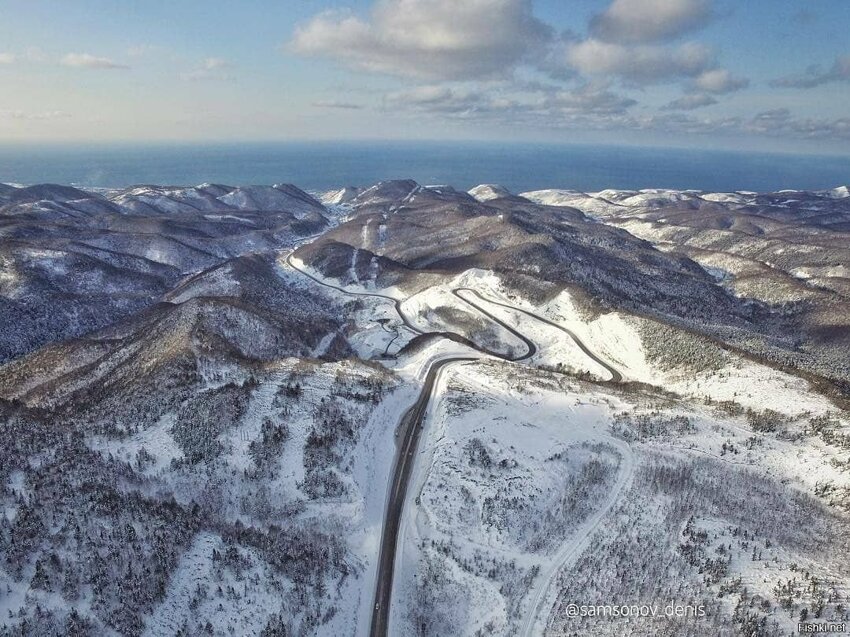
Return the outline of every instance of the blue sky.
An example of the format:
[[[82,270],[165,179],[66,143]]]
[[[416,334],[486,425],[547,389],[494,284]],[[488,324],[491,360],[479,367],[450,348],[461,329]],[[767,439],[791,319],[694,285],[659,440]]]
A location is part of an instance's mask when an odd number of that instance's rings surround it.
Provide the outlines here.
[[[850,2],[843,0],[385,0],[201,2],[197,0],[0,0],[0,142],[90,141],[196,141],[318,139],[479,139],[685,146],[850,154]]]

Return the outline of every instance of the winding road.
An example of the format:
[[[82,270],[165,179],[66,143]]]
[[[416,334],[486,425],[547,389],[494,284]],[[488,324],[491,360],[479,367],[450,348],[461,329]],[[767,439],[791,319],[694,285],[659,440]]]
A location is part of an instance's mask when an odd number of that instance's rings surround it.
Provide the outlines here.
[[[458,288],[452,292],[460,298],[466,300],[459,293],[460,291],[469,292],[486,302],[496,305],[518,312],[557,329],[567,334],[585,355],[609,372],[611,376],[610,381],[618,383],[623,381],[622,374],[588,348],[574,332],[551,320],[527,310],[497,301],[483,296],[476,290],[469,288]]]
[[[376,587],[370,627],[370,637],[386,637],[389,633],[390,612],[399,530],[410,480],[415,463],[421,433],[437,378],[442,370],[453,364],[475,361],[480,358],[454,356],[434,361],[428,370],[421,390],[416,401],[401,417],[396,433],[397,447],[386,505],[376,576]],[[438,335],[466,345],[480,353],[507,361],[516,362],[532,358],[537,353],[537,345],[522,333],[475,302],[460,293],[469,292],[483,302],[501,306],[552,326],[567,334],[585,354],[609,372],[614,382],[622,381],[621,374],[587,348],[573,332],[554,322],[529,311],[487,298],[472,288],[459,288],[451,290],[453,295],[506,330],[526,345],[526,352],[513,356],[489,350],[456,333],[439,331],[426,332],[414,325],[403,312],[401,300],[384,294],[369,292],[353,292],[326,282],[294,264],[291,253],[285,260],[288,265],[319,285],[353,296],[372,297],[392,302],[403,324],[417,335]],[[568,562],[579,554],[606,513],[613,505],[631,472],[622,470],[624,466],[631,467],[631,457],[623,453],[623,460],[617,482],[605,502],[579,529],[573,541],[556,555],[535,589],[525,621],[523,634],[530,635],[535,625],[540,608],[556,575]]]
[[[341,287],[330,284],[315,276],[300,267],[296,266],[292,259],[292,253],[286,257],[286,263],[292,268],[316,283],[320,285],[349,295],[361,297],[370,297],[390,301],[394,304],[395,309],[403,323],[410,330],[417,334],[423,334],[424,332],[414,325],[405,315],[402,310],[401,305],[403,301],[391,296],[378,293],[368,292],[352,292]]]
[[[452,294],[457,298],[469,305],[509,332],[524,343],[526,347],[526,353],[517,357],[510,357],[503,355],[493,353],[493,355],[503,359],[515,362],[528,359],[534,356],[537,351],[537,347],[535,343],[510,325],[498,318],[482,307],[459,294],[459,290],[468,290],[469,288],[452,289]]]

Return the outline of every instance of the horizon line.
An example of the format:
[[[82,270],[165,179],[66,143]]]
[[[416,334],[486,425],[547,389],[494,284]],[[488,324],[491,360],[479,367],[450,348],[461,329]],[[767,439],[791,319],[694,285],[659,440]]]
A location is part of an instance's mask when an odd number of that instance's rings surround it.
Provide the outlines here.
[[[318,146],[371,144],[380,145],[415,145],[457,147],[466,145],[559,148],[599,148],[687,152],[724,153],[742,155],[777,155],[799,157],[818,157],[850,160],[850,152],[833,151],[824,149],[814,150],[797,149],[793,150],[742,148],[719,146],[699,146],[652,144],[621,142],[582,142],[531,140],[451,139],[436,138],[432,139],[381,138],[364,137],[360,138],[323,138],[319,139],[301,138],[273,139],[163,139],[70,140],[42,140],[32,141],[0,139],[0,150],[6,148],[18,150],[22,148],[42,149],[63,148],[131,148],[194,147],[233,147],[243,145],[263,146],[310,145]]]

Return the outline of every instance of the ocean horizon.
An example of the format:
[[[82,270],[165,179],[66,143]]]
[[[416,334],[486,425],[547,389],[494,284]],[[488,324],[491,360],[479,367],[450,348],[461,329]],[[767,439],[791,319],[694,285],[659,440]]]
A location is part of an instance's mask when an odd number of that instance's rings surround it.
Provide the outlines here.
[[[0,183],[56,183],[86,187],[117,188],[140,184],[194,185],[209,182],[237,185],[291,183],[316,192],[346,186],[364,186],[391,179],[410,178],[422,184],[442,184],[465,190],[481,183],[499,183],[514,192],[551,188],[597,191],[608,188],[621,189],[663,188],[717,191],[802,189],[813,190],[832,188],[850,183],[850,156],[808,155],[646,147],[467,142],[319,142],[220,143],[216,144],[0,145]]]

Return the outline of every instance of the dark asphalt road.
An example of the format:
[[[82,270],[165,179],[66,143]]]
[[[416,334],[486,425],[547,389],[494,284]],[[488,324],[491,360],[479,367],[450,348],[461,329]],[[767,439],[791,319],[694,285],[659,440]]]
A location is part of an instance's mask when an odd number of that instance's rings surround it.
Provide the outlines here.
[[[389,632],[390,607],[392,595],[394,569],[399,530],[411,474],[415,463],[419,441],[432,392],[440,371],[451,364],[479,360],[472,357],[453,357],[440,360],[431,365],[416,403],[406,411],[401,420],[397,432],[400,442],[397,449],[390,490],[388,494],[385,518],[382,534],[376,580],[375,602],[370,629],[370,636],[386,636]]]

